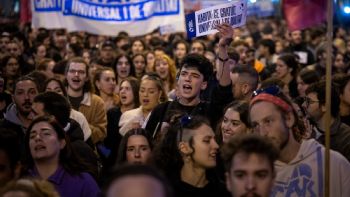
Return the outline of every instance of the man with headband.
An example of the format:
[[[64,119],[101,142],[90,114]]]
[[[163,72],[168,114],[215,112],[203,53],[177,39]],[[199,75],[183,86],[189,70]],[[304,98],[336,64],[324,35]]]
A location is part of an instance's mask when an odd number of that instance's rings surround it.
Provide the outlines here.
[[[263,136],[270,138],[280,151],[278,159],[275,163],[276,173],[275,184],[271,196],[323,196],[324,192],[324,183],[325,177],[324,171],[325,149],[323,146],[313,139],[307,140],[301,140],[301,136],[303,132],[298,129],[299,120],[291,102],[282,92],[277,86],[272,86],[265,89],[258,90],[254,92],[253,97],[250,103],[250,117],[254,131]],[[345,197],[350,195],[350,163],[338,152],[330,151],[330,196]]]

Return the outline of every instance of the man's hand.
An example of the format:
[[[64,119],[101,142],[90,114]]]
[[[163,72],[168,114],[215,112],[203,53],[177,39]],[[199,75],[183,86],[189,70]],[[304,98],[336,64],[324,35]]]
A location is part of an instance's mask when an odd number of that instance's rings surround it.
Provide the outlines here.
[[[219,42],[219,46],[223,47],[227,45],[232,41],[233,35],[233,29],[229,24],[225,23],[215,26],[217,27],[215,28],[219,31],[218,34],[220,38]]]

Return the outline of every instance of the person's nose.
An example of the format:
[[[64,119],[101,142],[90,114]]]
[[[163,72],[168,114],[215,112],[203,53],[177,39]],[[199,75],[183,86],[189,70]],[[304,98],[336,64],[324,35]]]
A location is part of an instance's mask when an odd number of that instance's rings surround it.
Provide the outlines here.
[[[141,154],[140,155],[140,150],[138,149],[136,149],[134,153],[135,158],[140,158]]]
[[[246,182],[245,187],[246,191],[254,191],[256,188],[256,182],[254,177],[252,176],[248,176]]]

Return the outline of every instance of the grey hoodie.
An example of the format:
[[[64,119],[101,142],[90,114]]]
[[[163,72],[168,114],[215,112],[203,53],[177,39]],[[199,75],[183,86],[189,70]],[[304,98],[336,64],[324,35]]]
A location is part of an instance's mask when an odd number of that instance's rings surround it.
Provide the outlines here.
[[[17,125],[19,128],[20,126],[23,132],[24,135],[26,131],[26,128],[21,125],[23,125],[20,119],[18,118],[17,113],[17,109],[15,104],[13,103],[8,106],[7,110],[4,115],[4,119],[8,121],[13,124]]]
[[[299,151],[294,159],[288,163],[285,163],[280,161],[276,161],[275,164],[277,174],[275,180],[275,184],[271,196],[276,197],[282,196],[284,197],[301,196],[318,197],[324,195],[324,171],[325,149],[322,145],[313,139],[302,141]],[[339,197],[350,197],[350,164],[344,156],[337,152],[331,150],[330,155],[330,196]]]

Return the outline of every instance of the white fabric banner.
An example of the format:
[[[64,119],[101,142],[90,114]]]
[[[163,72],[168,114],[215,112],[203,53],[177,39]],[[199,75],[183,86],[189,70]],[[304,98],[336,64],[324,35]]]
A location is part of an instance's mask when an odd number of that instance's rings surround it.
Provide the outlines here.
[[[246,0],[236,0],[229,3],[219,5],[199,10],[192,13],[186,15],[186,22],[187,32],[188,38],[190,38],[202,36],[215,33],[217,32],[216,25],[224,23],[228,23],[233,27],[239,27],[245,24],[246,22],[247,4]]]
[[[33,14],[32,19],[32,27],[37,28],[42,27],[50,29],[57,28],[66,28],[69,32],[78,31],[85,31],[93,34],[115,36],[121,31],[126,31],[131,36],[137,36],[146,34],[151,32],[155,29],[165,25],[170,26],[174,32],[185,32],[185,24],[183,2],[182,0],[33,0],[32,7]]]

